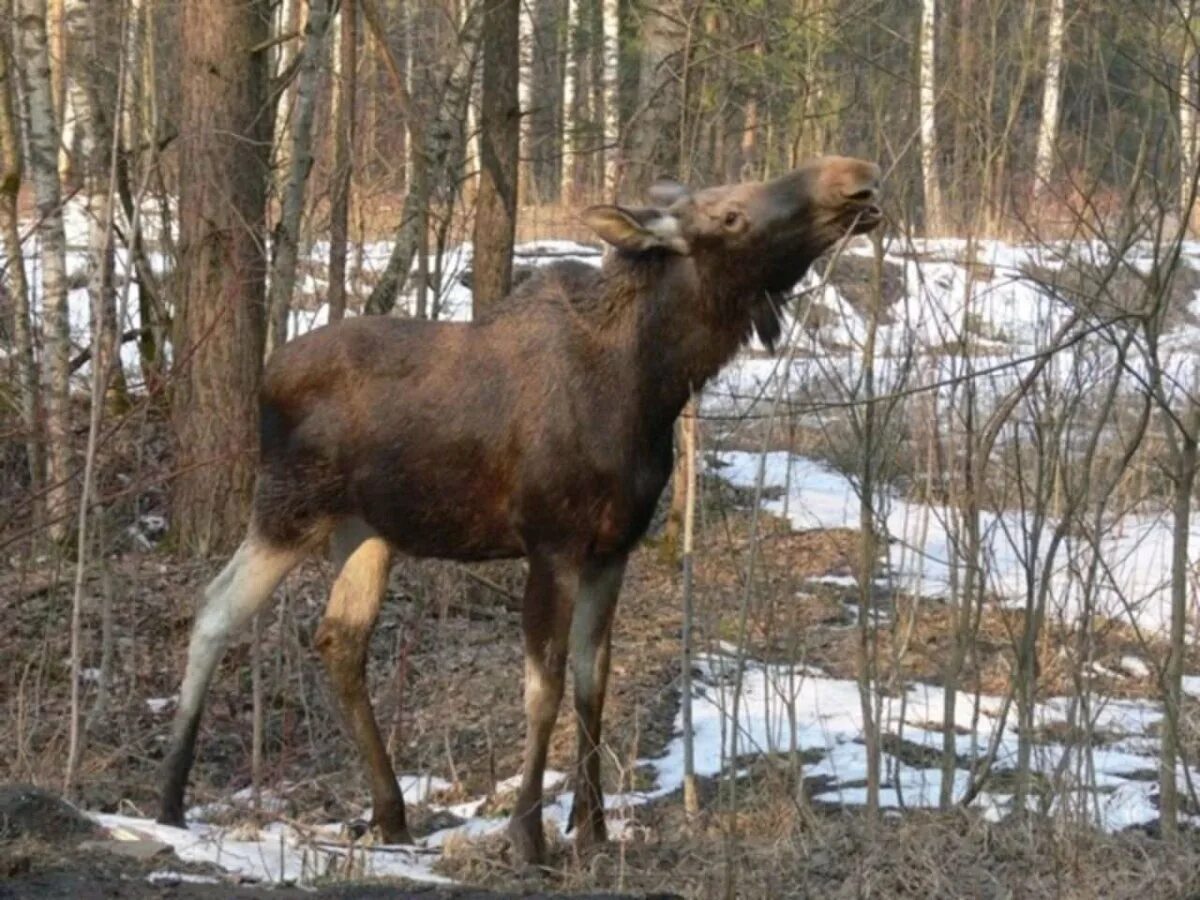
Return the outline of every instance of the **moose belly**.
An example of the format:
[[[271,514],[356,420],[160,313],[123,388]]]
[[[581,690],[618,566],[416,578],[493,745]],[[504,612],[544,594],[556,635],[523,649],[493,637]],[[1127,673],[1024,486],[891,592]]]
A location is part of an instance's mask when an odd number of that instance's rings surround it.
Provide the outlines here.
[[[512,521],[502,480],[487,470],[458,471],[446,466],[430,466],[424,471],[407,470],[365,474],[356,480],[355,494],[361,516],[400,551],[415,556],[471,561],[518,557],[525,554],[524,545]]]

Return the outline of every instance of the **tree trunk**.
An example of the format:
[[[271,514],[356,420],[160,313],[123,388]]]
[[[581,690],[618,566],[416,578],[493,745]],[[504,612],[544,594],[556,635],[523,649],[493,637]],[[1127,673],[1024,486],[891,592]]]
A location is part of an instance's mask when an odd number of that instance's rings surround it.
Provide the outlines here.
[[[621,169],[619,99],[619,0],[602,0],[602,39],[604,104],[603,108],[604,154],[603,197],[607,200],[613,200],[617,194]]]
[[[1053,171],[1054,153],[1058,132],[1060,113],[1061,77],[1064,35],[1064,0],[1051,0],[1050,18],[1047,37],[1047,55],[1041,109],[1041,117],[1036,146],[1033,193],[1035,197],[1047,190]]]
[[[1185,642],[1191,569],[1189,555],[1191,510],[1198,463],[1198,441],[1200,437],[1200,405],[1192,404],[1186,414],[1179,419],[1179,438],[1172,443],[1174,489],[1171,582],[1170,650],[1163,671],[1165,711],[1160,760],[1160,817],[1162,833],[1172,839],[1179,835],[1179,802],[1176,768],[1180,753],[1180,720],[1182,693],[1182,678],[1187,647]],[[1165,415],[1167,429],[1177,426]]]
[[[427,241],[428,209],[437,177],[452,175],[457,179],[457,168],[446,162],[462,159],[465,130],[458,124],[465,121],[475,69],[479,27],[478,16],[468,16],[459,34],[459,49],[446,73],[421,79],[422,102],[419,109],[408,89],[409,83],[396,57],[381,39],[383,29],[372,0],[359,0],[359,7],[367,24],[376,38],[393,81],[399,103],[407,121],[410,170],[406,195],[388,263],[365,304],[367,314],[390,314],[410,275],[413,261]],[[451,205],[457,189],[457,180],[446,193]]]
[[[529,83],[530,96],[527,101],[529,128],[528,148],[524,155],[529,158],[534,194],[538,202],[553,202],[559,198],[560,172],[560,143],[559,139],[563,81],[560,50],[561,11],[564,5],[558,0],[536,0],[533,13],[531,59]]]
[[[518,35],[519,0],[489,0],[485,13],[483,37],[483,89],[481,115],[481,173],[474,233],[473,286],[473,307],[476,316],[506,296],[511,286],[513,244],[515,235],[518,169],[519,115],[517,88],[519,58]]]
[[[127,400],[122,371],[112,366],[118,339],[118,318],[114,285],[114,254],[109,227],[113,194],[112,173],[113,143],[119,123],[114,118],[118,104],[118,70],[112,64],[124,51],[120,30],[120,9],[97,4],[79,7],[72,2],[67,20],[69,54],[75,61],[68,88],[76,98],[74,113],[79,136],[76,169],[81,176],[88,210],[88,286],[91,314],[91,327],[99,332],[98,357],[91,360],[92,377],[104,381],[96,395],[104,398],[109,392],[108,379],[112,378],[117,403]]]
[[[15,353],[15,384],[25,442],[26,459],[31,497],[38,497],[43,484],[44,468],[43,447],[38,435],[38,377],[34,353],[29,291],[19,230],[18,196],[23,175],[23,166],[19,125],[14,111],[15,83],[6,45],[0,41],[0,230],[2,234],[7,286],[13,305],[11,326]],[[35,521],[41,520],[35,509]]]
[[[560,99],[561,113],[561,148],[559,197],[565,203],[571,202],[575,191],[575,171],[577,130],[579,126],[577,101],[579,92],[577,84],[580,74],[577,62],[579,36],[577,19],[580,0],[569,0],[565,6],[564,41],[562,62],[563,85]]]
[[[919,116],[920,150],[924,192],[925,224],[926,233],[931,235],[939,232],[944,223],[944,212],[940,184],[936,114],[936,70],[935,61],[937,0],[922,0],[922,16],[920,28],[919,55]]]
[[[656,9],[647,7],[643,11],[642,49],[637,110],[631,123],[628,188],[635,192],[643,191],[655,177],[662,175],[677,175],[679,163],[679,103],[680,87],[677,69],[682,51],[684,35],[677,20]]]
[[[1180,70],[1179,105],[1180,158],[1179,215],[1185,227],[1190,226],[1193,213],[1197,163],[1197,114],[1196,91],[1196,39],[1189,33],[1185,33],[1183,53]],[[1186,21],[1190,23],[1192,6],[1189,2]]]
[[[281,216],[274,233],[273,259],[269,296],[270,317],[267,341],[268,351],[286,342],[288,320],[298,260],[300,221],[303,213],[306,184],[313,164],[312,145],[313,121],[318,82],[330,18],[328,0],[310,0],[309,15],[305,30],[305,41],[297,91],[296,119],[293,125],[289,174],[282,201]]]
[[[19,0],[18,53],[28,111],[27,138],[38,216],[42,258],[43,354],[42,371],[48,468],[47,473],[46,513],[52,539],[57,542],[66,537],[69,496],[69,480],[72,459],[69,396],[69,337],[68,292],[65,258],[66,249],[59,176],[57,167],[58,131],[53,102],[47,35],[46,0]]]
[[[334,167],[331,206],[329,279],[329,321],[336,321],[343,318],[346,304],[345,276],[347,253],[349,205],[353,164],[353,153],[355,129],[357,81],[357,12],[354,0],[341,0],[341,28],[340,45],[341,77],[338,83]]]
[[[172,499],[173,528],[179,550],[202,555],[229,548],[243,532],[253,486],[258,396],[264,340],[265,216],[271,122],[265,111],[267,99],[267,52],[253,49],[268,41],[270,9],[268,0],[213,4],[204,0],[186,0],[182,5],[182,91],[180,165],[180,293],[176,318],[174,393],[171,413],[178,468]]]

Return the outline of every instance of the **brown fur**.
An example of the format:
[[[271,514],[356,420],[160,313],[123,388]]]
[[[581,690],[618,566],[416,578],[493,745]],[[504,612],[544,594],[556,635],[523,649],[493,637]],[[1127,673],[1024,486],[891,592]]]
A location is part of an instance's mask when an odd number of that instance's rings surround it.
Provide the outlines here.
[[[599,271],[571,261],[551,265],[527,280],[490,315],[470,325],[364,317],[319,329],[282,347],[268,364],[262,396],[261,463],[252,527],[257,539],[281,549],[310,546],[347,522],[364,522],[367,545],[375,534],[398,552],[467,561],[528,556],[531,566],[524,611],[529,728],[524,779],[510,831],[521,856],[538,861],[543,853],[539,803],[547,740],[558,708],[569,640],[577,667],[580,758],[574,823],[583,844],[605,838],[597,756],[612,614],[625,557],[643,535],[671,469],[673,424],[683,406],[756,330],[768,346],[778,338],[780,301],[818,255],[847,233],[876,226],[878,168],[861,160],[823,158],[773,182],[735,185],[690,193],[678,186],[657,192],[669,205],[634,210],[596,206],[584,218],[616,248]],[[383,588],[377,571],[387,558],[375,552],[356,577],[353,542],[319,642],[371,772],[377,819],[390,839],[407,835],[390,765],[378,750],[362,681],[363,651]],[[176,742],[163,817],[180,812],[191,748]],[[342,586],[355,577],[367,588]]]

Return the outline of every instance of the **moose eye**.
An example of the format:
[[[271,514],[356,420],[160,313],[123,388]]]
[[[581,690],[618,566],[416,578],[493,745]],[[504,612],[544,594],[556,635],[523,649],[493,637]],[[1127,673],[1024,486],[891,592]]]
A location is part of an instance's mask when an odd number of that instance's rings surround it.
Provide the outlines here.
[[[738,225],[742,218],[741,213],[735,210],[731,210],[724,215],[724,225],[728,228],[732,228]]]

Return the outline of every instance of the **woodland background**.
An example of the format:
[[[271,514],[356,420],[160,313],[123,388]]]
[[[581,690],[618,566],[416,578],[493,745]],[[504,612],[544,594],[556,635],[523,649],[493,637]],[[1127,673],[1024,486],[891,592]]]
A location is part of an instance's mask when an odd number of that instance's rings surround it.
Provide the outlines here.
[[[1086,897],[1108,856],[1129,862],[1131,893],[1184,890],[1199,807],[1191,783],[1198,715],[1185,687],[1196,662],[1194,504],[1200,426],[1193,302],[1200,283],[1200,247],[1191,239],[1199,170],[1198,23],[1190,0],[1133,3],[1104,0],[472,0],[0,0],[0,435],[0,546],[6,565],[0,603],[13,624],[0,673],[0,698],[16,723],[6,777],[54,785],[98,809],[145,801],[146,788],[99,789],[106,778],[148,779],[165,725],[146,717],[144,692],[170,693],[195,594],[242,532],[252,483],[261,362],[308,314],[460,317],[462,248],[469,248],[472,311],[502,302],[514,275],[514,243],[556,239],[525,253],[544,260],[590,239],[576,215],[589,202],[640,201],[652,179],[666,174],[693,185],[772,177],[824,152],[878,159],[885,173],[886,237],[822,270],[795,303],[783,368],[805,375],[750,379],[765,362],[754,347],[721,389],[685,420],[679,469],[656,552],[643,554],[641,621],[660,622],[668,644],[640,649],[638,688],[616,712],[620,759],[642,758],[640,715],[651,708],[664,744],[697,648],[679,648],[681,591],[693,600],[699,646],[761,664],[815,660],[859,690],[865,825],[972,842],[981,831],[920,818],[879,825],[891,758],[943,774],[931,806],[969,807],[1000,769],[1015,807],[1076,825],[1098,819],[1094,765],[1100,696],[1144,700],[1158,715],[1150,763],[1155,820],[1135,824],[1170,842],[1177,879],[1138,868],[1161,853],[1071,830],[1049,864],[1018,867],[1043,890],[1070,857],[1089,874],[1077,886]],[[405,764],[495,793],[494,734],[432,733],[419,699],[445,712],[458,682],[434,660],[447,637],[497,627],[517,647],[509,612],[481,612],[519,590],[519,567],[466,575],[459,568],[408,563],[397,576],[402,620],[378,642],[374,674],[395,711],[392,747]],[[228,673],[226,731],[252,724],[249,747],[230,743],[200,790],[259,789],[289,766],[314,766],[341,744],[314,675],[300,672],[321,570],[300,579]],[[767,853],[764,836],[783,833],[812,878],[810,793],[795,739],[781,778],[738,770],[735,738],[705,827],[669,821],[699,856],[694,893],[736,889],[739,853]],[[949,723],[916,752],[888,728],[882,699],[919,682],[939,685],[947,724],[958,703],[993,692],[1014,715],[1012,764],[998,765],[1000,738],[963,749]],[[823,461],[852,485],[855,521],[797,532],[759,507],[791,482],[768,483],[767,450]],[[947,589],[934,599],[897,577],[886,547],[914,543],[888,515],[898,498],[926,504],[946,536]],[[949,850],[919,860],[867,859],[854,877],[930,896],[947,887]],[[1114,558],[1104,541],[1138,516],[1163,524],[1154,555]],[[1128,559],[1162,578],[1111,616],[1098,605]],[[1070,751],[1040,770],[1041,703],[1059,695],[1076,698],[1052,738]],[[986,298],[1015,283],[1044,315],[995,311]],[[731,487],[719,468],[748,448],[763,453],[757,473]],[[993,837],[959,850],[993,875]],[[1015,570],[993,547],[1017,514]],[[824,615],[851,616],[833,643],[819,644]],[[673,886],[645,859],[637,884]],[[915,337],[921,308],[937,319],[936,337]],[[499,878],[467,853],[464,877]],[[695,585],[681,579],[678,554],[694,554]],[[1151,595],[1166,605],[1152,622],[1136,610]],[[895,866],[934,879],[887,882]]]

